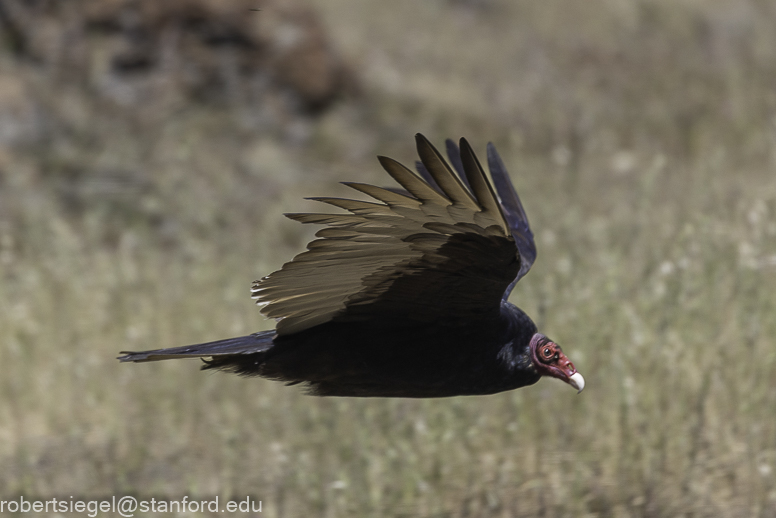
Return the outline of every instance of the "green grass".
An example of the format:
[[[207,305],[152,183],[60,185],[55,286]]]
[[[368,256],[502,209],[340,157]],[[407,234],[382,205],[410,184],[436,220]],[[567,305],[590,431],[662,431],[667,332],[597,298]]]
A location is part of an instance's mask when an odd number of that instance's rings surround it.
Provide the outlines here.
[[[337,0],[317,3],[332,35],[362,77],[364,94],[311,122],[311,139],[303,146],[240,128],[233,116],[214,107],[192,106],[150,127],[127,121],[76,90],[63,95],[41,75],[30,76],[38,101],[60,120],[48,142],[0,152],[0,497],[137,495],[142,498],[257,497],[266,516],[590,517],[766,517],[776,515],[776,35],[776,10],[767,2],[485,2],[485,10],[469,10],[439,1],[370,3]],[[181,345],[271,328],[248,298],[249,284],[301,251],[313,230],[283,219],[280,213],[313,208],[300,197],[344,192],[335,180],[386,182],[373,155],[380,153],[411,163],[416,130],[435,140],[466,135],[481,154],[488,139],[499,145],[537,233],[539,260],[512,296],[559,343],[588,380],[581,395],[553,379],[504,395],[437,400],[319,399],[273,382],[199,372],[197,361],[120,366],[117,351]],[[28,74],[22,65],[4,61],[2,74]]]

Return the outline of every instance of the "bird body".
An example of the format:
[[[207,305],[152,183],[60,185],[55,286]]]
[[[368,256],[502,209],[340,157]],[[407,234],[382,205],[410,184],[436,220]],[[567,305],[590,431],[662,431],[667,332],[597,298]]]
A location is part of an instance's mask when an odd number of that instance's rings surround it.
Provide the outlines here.
[[[382,166],[404,189],[390,189],[355,183],[345,184],[376,199],[380,203],[334,198],[314,199],[347,210],[349,214],[287,214],[296,221],[326,225],[304,251],[276,272],[254,283],[252,294],[263,307],[262,313],[279,321],[275,330],[198,345],[128,353],[119,360],[138,362],[191,357],[209,358],[202,369],[216,369],[248,376],[259,376],[292,384],[304,383],[311,394],[324,396],[387,397],[438,397],[492,394],[536,383],[544,374],[558,378],[581,390],[585,381],[558,346],[539,332],[529,316],[506,300],[517,281],[527,272],[536,256],[533,236],[522,206],[494,146],[488,145],[488,163],[498,192],[497,196],[467,142],[462,138],[460,148],[448,140],[447,149],[453,169],[421,134],[416,137],[421,162],[416,163],[419,176],[393,160],[380,156]]]

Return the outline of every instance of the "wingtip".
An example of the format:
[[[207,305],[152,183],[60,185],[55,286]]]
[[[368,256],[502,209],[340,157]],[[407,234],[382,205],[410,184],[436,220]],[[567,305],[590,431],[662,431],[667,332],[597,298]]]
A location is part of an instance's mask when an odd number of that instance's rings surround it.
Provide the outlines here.
[[[418,152],[422,157],[421,149],[426,148],[433,148],[433,144],[431,144],[430,140],[421,133],[415,133],[416,148]]]
[[[386,164],[390,164],[397,163],[397,161],[389,157],[382,155],[377,155],[377,159],[378,161],[384,169],[386,168]]]
[[[463,160],[465,154],[480,171],[484,172],[473,148],[465,137],[461,137],[459,141],[459,146],[461,158]],[[471,179],[466,176],[471,184]],[[466,169],[464,166],[464,170]]]
[[[508,178],[510,178],[506,172],[506,168],[501,157],[497,150],[495,145],[491,142],[488,142],[486,148],[486,152],[489,164],[489,168],[494,169],[494,166],[498,166],[496,168]]]
[[[464,155],[471,159],[478,164],[479,163],[476,157],[476,154],[468,141],[465,137],[461,137],[458,144],[459,152],[462,161],[464,161]],[[471,179],[466,175],[467,182],[471,185]],[[466,171],[466,167],[464,165],[464,171]]]

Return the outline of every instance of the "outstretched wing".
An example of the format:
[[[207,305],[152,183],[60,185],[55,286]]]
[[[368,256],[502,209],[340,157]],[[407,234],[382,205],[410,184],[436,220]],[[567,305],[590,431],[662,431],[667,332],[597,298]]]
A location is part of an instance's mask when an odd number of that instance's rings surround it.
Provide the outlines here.
[[[460,143],[460,172],[467,185],[455,174],[436,149],[419,133],[416,142],[426,181],[392,159],[379,157],[382,166],[405,189],[407,194],[360,183],[344,184],[376,199],[378,203],[336,198],[312,198],[346,210],[350,214],[286,214],[296,221],[326,225],[304,251],[279,270],[254,283],[252,293],[265,315],[279,320],[276,330],[279,335],[293,334],[326,322],[382,319],[430,322],[479,318],[498,314],[504,293],[522,269],[522,262],[508,217],[512,209],[504,210],[471,148],[463,138]]]

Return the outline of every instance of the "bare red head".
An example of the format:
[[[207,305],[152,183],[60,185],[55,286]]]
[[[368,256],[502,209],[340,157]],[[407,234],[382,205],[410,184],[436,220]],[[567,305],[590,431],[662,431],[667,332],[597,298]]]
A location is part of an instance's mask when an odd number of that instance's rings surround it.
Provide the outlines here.
[[[560,346],[553,342],[543,334],[535,333],[532,338],[529,345],[531,352],[534,367],[540,374],[557,378],[569,384],[580,392],[582,391],[585,385],[585,381],[582,375],[578,372],[573,364],[562,351]]]

